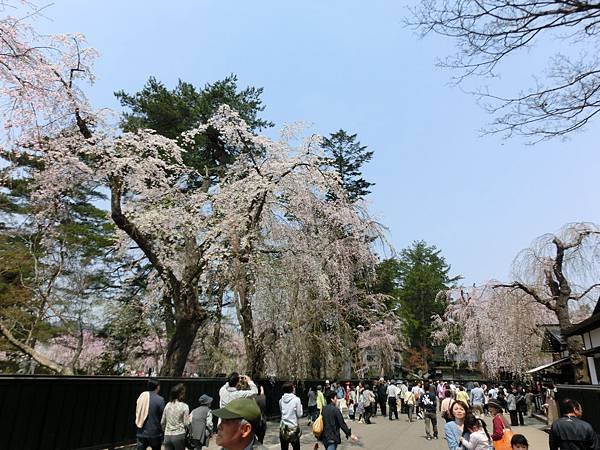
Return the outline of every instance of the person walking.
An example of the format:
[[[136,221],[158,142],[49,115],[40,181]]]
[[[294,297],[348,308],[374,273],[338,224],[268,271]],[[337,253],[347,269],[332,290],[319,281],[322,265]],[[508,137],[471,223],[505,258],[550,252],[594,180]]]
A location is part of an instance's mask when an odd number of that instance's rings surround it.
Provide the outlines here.
[[[473,388],[470,393],[470,403],[472,410],[475,415],[480,416],[483,414],[483,408],[485,401],[484,394],[484,390],[480,387],[479,383],[475,382]]]
[[[535,396],[532,391],[531,388],[527,388],[525,394],[525,400],[527,412],[527,417],[532,418],[533,416],[534,406],[534,402]]]
[[[267,401],[263,386],[258,386],[258,394],[254,399],[261,412],[261,419],[259,425],[257,426],[256,433],[257,438],[262,445],[266,434],[267,428],[267,417],[266,413],[267,409]]]
[[[412,423],[413,421],[413,414],[416,401],[415,396],[415,395],[412,390],[413,389],[407,389],[407,390],[404,397],[404,401],[407,413],[408,418],[407,422],[408,421]]]
[[[347,407],[346,402],[345,396],[346,398],[346,391],[341,382],[339,382],[336,387],[336,389],[335,389],[338,401],[337,400],[337,405],[339,409],[343,416],[344,409],[348,408]]]
[[[408,386],[403,382],[405,381],[400,381],[399,387],[400,393],[399,392],[400,404],[400,413],[406,413],[406,411],[404,399],[405,395],[408,390]]]
[[[370,390],[370,385],[366,384],[363,392],[364,404],[364,420],[366,424],[371,424],[370,418],[372,417],[373,408],[376,408],[376,405],[374,393]]]
[[[323,389],[321,385],[318,385],[317,388],[316,396],[317,408],[319,412],[319,415],[322,414],[322,411],[326,403],[324,394],[323,393],[322,389]]]
[[[164,431],[163,450],[185,450],[185,439],[186,427],[189,423],[189,406],[184,402],[185,396],[185,387],[181,382],[172,388],[169,395],[170,399],[164,409],[161,421],[161,425]]]
[[[465,417],[469,412],[469,408],[467,404],[460,400],[455,400],[450,407],[450,416],[452,420],[446,423],[444,427],[444,434],[449,450],[461,450],[461,437],[468,441],[470,437],[470,433],[464,426]]]
[[[560,404],[563,415],[552,424],[549,436],[549,444],[550,450],[596,450],[600,449],[600,443],[597,435],[591,425],[587,422],[581,419],[583,412],[581,405],[577,402],[570,399],[566,398]]]
[[[422,394],[424,394],[424,390],[422,388],[422,384],[421,382],[417,382],[411,389],[414,395],[415,399],[415,403],[414,407],[417,419],[423,419],[424,417],[422,413],[421,409],[419,405],[419,400]]]
[[[518,422],[520,426],[524,426],[524,413],[527,413],[527,406],[525,397],[525,393],[522,387],[519,387],[515,396],[517,411],[518,418]]]
[[[517,393],[516,388],[513,387],[506,397],[506,402],[508,411],[510,415],[511,426],[518,426],[517,412],[517,408],[516,393]]]
[[[420,396],[419,403],[424,415],[424,421],[426,436],[427,440],[438,439],[436,404],[437,400],[434,386],[425,385],[424,389],[425,393]]]
[[[456,393],[456,400],[462,401],[464,403],[468,405],[469,403],[469,395],[466,391],[464,386],[460,385],[457,392]]]
[[[446,390],[444,382],[440,379],[437,383],[436,389],[438,401],[438,411],[442,412],[441,411],[441,404],[445,397],[445,394]]]
[[[190,413],[190,422],[189,427],[190,443],[192,446],[190,450],[200,450],[204,447],[208,447],[210,438],[212,434],[212,416],[210,408],[213,400],[209,395],[204,394],[199,397],[199,406]]]
[[[357,435],[352,434],[351,429],[347,426],[341,413],[336,405],[337,401],[337,396],[335,392],[329,391],[326,396],[327,403],[322,412],[323,420],[323,431],[319,438],[325,447],[325,450],[336,450],[341,441],[340,434],[340,430],[344,432],[345,436],[356,442],[358,439]]]
[[[163,433],[161,426],[161,419],[165,405],[165,401],[163,397],[159,395],[160,385],[157,380],[149,379],[147,386],[147,390],[141,393],[136,402],[136,419],[135,421],[137,429],[136,438],[136,446],[137,450],[146,450],[148,446],[153,450],[160,450],[162,441]]]
[[[450,412],[450,408],[453,401],[452,397],[452,393],[449,388],[445,392],[444,396],[445,396],[443,400],[442,401],[440,409],[442,418],[444,418],[444,419],[446,423],[452,420]]]
[[[489,399],[491,400],[488,403],[488,409],[492,417],[492,432],[491,437],[493,442],[499,441],[503,438],[505,430],[510,428],[503,415],[503,409],[501,404],[496,400]]]
[[[386,392],[384,397],[387,398],[389,409],[389,421],[393,420],[392,416],[394,415],[397,421],[399,419],[398,412],[397,398],[399,394],[399,390],[394,381],[392,379],[387,387]],[[384,408],[381,409],[384,411]]]
[[[317,396],[315,390],[311,385],[308,392],[308,399],[307,403],[308,409],[308,420],[309,418],[308,426],[310,426],[315,419],[316,419],[318,415],[317,400]]]
[[[386,403],[390,404],[389,403],[389,398],[388,394],[389,388],[393,382],[393,379],[390,383],[386,383],[385,378],[380,378],[377,388],[377,392],[378,400],[382,416],[385,417],[386,415]],[[390,421],[391,419],[391,412],[390,410]]]
[[[284,393],[279,402],[281,417],[279,438],[280,440],[281,450],[288,450],[290,443],[293,450],[300,450],[300,443],[301,429],[299,425],[299,421],[303,414],[303,408],[300,400],[295,394],[294,385],[290,382],[285,382],[282,387]]]

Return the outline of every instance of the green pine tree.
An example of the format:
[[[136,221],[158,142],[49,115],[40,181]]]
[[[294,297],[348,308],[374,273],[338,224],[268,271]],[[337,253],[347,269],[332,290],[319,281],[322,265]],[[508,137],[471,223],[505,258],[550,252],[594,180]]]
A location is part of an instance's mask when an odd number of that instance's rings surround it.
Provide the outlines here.
[[[432,329],[432,316],[436,314],[443,314],[446,306],[443,302],[436,301],[437,294],[442,290],[448,289],[455,281],[460,280],[459,276],[453,277],[449,276],[450,268],[440,250],[433,246],[429,246],[423,241],[415,241],[412,245],[402,250],[397,258],[398,307],[397,312],[403,323],[404,333],[413,347],[431,347],[430,336]]]
[[[329,168],[335,170],[339,176],[341,185],[347,193],[349,198],[353,202],[364,197],[370,193],[369,187],[375,185],[362,178],[361,168],[366,162],[370,161],[373,155],[373,151],[368,150],[366,146],[362,146],[358,140],[356,134],[351,135],[342,129],[323,139],[323,144],[326,154],[327,161],[325,165]]]
[[[180,80],[175,88],[170,90],[161,82],[151,76],[141,91],[131,95],[121,91],[115,93],[121,104],[130,111],[123,113],[122,128],[126,131],[134,131],[141,128],[149,128],[166,137],[175,139],[182,133],[201,123],[206,123],[221,105],[226,104],[239,113],[253,131],[273,126],[273,123],[260,118],[259,115],[265,108],[260,97],[263,92],[262,88],[248,87],[239,91],[237,76],[232,74],[224,79],[208,84],[199,89],[188,83]],[[216,130],[210,129],[205,133],[199,135],[192,145],[182,144],[187,151],[183,156],[185,163],[199,172],[200,176],[197,182],[207,188],[207,181],[214,183],[222,176],[225,166],[233,161],[242,149],[228,147],[223,144]]]

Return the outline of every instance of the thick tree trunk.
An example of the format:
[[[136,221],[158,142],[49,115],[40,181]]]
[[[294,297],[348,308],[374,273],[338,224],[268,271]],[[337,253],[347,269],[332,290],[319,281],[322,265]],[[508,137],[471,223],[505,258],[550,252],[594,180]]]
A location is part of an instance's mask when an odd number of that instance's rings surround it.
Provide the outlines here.
[[[162,376],[166,376],[177,377],[183,374],[189,353],[191,349],[198,330],[203,322],[201,318],[191,316],[186,317],[182,317],[177,320],[173,334],[169,341],[164,364],[160,372]]]
[[[586,360],[581,354],[581,350],[583,347],[580,336],[572,336],[567,338],[567,348],[569,355],[570,361],[573,367],[574,377],[574,382],[577,384],[588,384],[592,381],[590,379]],[[565,330],[571,326],[570,313],[568,307],[568,298],[559,300],[556,303],[556,313],[559,323],[561,334],[564,334]]]
[[[198,291],[194,282],[186,285],[174,281],[170,290],[173,296],[173,304],[175,307],[175,324],[173,333],[169,340],[165,357],[165,361],[160,373],[164,376],[170,376],[177,377],[183,374],[188,357],[199,328],[206,322],[207,318],[206,312],[200,306],[198,300]]]
[[[238,278],[236,285],[237,305],[237,315],[244,338],[244,342],[246,354],[246,371],[254,378],[260,378],[264,373],[264,362],[265,350],[261,339],[256,333],[253,320],[253,315],[251,301],[250,282],[247,274],[242,274]]]
[[[175,315],[173,311],[173,305],[171,301],[171,297],[170,292],[166,291],[163,296],[161,300],[163,319],[165,324],[165,328],[167,336],[170,337],[175,333],[176,324],[176,320]]]
[[[215,297],[215,310],[213,330],[211,341],[211,345],[209,345],[207,355],[213,363],[211,369],[211,373],[213,376],[222,372],[221,363],[220,359],[217,354],[220,350],[222,322],[222,310],[224,302],[225,290],[225,284],[220,284],[220,285]]]

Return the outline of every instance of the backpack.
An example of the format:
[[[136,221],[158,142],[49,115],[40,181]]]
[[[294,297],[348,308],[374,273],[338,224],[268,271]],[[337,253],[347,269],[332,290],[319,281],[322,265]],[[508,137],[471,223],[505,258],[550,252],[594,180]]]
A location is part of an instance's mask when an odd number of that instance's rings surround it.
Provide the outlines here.
[[[338,399],[342,399],[345,398],[345,390],[341,387],[339,387],[336,392],[336,395]]]

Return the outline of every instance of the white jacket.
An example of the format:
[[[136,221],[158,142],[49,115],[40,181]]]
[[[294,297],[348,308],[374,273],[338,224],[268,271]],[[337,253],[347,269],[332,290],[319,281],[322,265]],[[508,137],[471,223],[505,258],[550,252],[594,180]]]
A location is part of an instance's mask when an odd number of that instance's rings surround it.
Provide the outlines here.
[[[227,383],[223,386],[221,388],[219,392],[220,403],[220,409],[226,405],[233,400],[237,398],[248,398],[255,397],[258,393],[257,387],[253,381],[249,381],[250,390],[239,390],[234,387],[232,387]]]
[[[295,394],[291,393],[285,393],[280,400],[279,403],[281,414],[281,420],[283,424],[292,427],[296,427],[300,418],[301,418],[303,414],[303,410],[301,402],[299,398]]]

